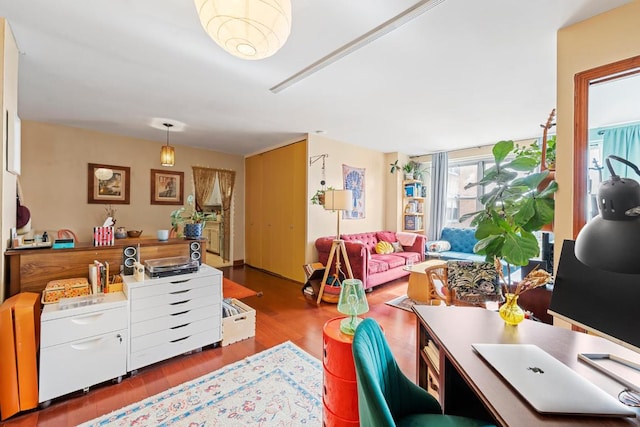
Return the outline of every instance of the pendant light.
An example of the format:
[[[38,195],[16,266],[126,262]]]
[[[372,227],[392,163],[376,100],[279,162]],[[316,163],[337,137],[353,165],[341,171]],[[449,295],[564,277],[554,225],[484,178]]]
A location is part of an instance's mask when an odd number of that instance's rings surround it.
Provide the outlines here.
[[[284,45],[291,31],[291,0],[285,0],[195,0],[196,9],[203,27],[207,33],[218,45],[231,54],[243,59],[254,60],[265,58],[274,54]]]
[[[163,123],[167,130],[167,142],[165,146],[162,146],[161,153],[161,165],[169,167],[174,166],[175,162],[175,148],[169,145],[169,130],[173,125],[169,123]]]

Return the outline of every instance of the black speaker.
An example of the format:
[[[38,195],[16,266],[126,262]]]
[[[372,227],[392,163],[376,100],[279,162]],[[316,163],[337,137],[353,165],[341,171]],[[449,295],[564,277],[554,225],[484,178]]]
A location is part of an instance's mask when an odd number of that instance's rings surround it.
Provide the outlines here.
[[[202,244],[198,241],[193,241],[189,243],[190,256],[190,260],[194,261],[194,260],[198,261],[199,265],[203,264],[202,263]]]
[[[137,247],[133,246],[126,246],[123,251],[123,275],[133,275],[134,271],[134,263],[138,261]]]

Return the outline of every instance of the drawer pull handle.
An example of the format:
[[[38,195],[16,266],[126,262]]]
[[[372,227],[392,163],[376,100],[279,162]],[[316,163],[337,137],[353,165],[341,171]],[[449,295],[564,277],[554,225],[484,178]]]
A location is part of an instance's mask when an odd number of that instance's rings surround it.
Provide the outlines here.
[[[73,318],[70,319],[73,323],[81,325],[84,325],[92,323],[96,321],[101,317],[102,317],[104,313],[92,313],[87,315],[81,316],[77,316]]]
[[[172,292],[169,293],[173,295],[174,295],[186,293],[190,291],[192,289],[187,289],[185,290],[178,291]]]
[[[175,281],[169,282],[172,284],[176,284],[185,283],[189,281],[191,279],[184,279],[186,280]]]
[[[237,322],[242,321],[247,319],[247,316],[243,316],[241,317],[236,318],[232,321]]]
[[[173,330],[182,328],[190,325],[190,323],[185,323],[187,324],[178,325],[180,326],[176,326],[169,328]]]
[[[75,350],[81,350],[79,351],[89,350],[100,347],[102,345],[106,338],[102,337],[103,338],[92,339],[81,342],[71,344],[70,346]]]
[[[170,305],[179,305],[187,303],[191,301],[190,299],[181,301],[178,302],[170,303]]]
[[[190,338],[190,336],[186,336],[186,337],[181,338],[169,341],[172,343],[174,343],[185,340],[189,338]]]
[[[192,310],[188,310],[184,311],[170,314],[172,316],[177,316],[189,313]]]

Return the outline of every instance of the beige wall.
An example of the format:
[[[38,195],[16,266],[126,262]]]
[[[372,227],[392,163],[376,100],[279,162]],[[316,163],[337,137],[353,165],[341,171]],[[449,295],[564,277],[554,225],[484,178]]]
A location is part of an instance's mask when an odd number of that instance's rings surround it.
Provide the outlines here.
[[[23,172],[20,178],[26,204],[32,213],[32,228],[39,232],[45,230],[52,231],[62,228],[68,228],[75,231],[80,241],[90,241],[93,227],[105,221],[105,205],[87,203],[88,162],[131,167],[130,205],[113,205],[116,209],[116,226],[144,230],[144,235],[155,236],[156,230],[170,228],[170,212],[180,206],[150,205],[150,169],[162,169],[185,172],[185,196],[194,193],[191,166],[198,166],[236,170],[233,201],[232,260],[244,259],[244,157],[176,145],[176,165],[171,168],[162,168],[159,163],[159,153],[163,143],[32,121],[22,121],[22,140]]]
[[[387,180],[389,173],[384,153],[333,140],[329,138],[313,134],[308,134],[308,153],[310,157],[322,154],[328,154],[326,161],[326,185],[338,189],[343,189],[342,164],[359,168],[365,168],[365,218],[360,220],[341,220],[341,233],[352,233],[382,230],[385,226],[385,211],[384,207],[387,200]],[[324,210],[321,205],[310,205],[308,210],[306,262],[318,261],[314,243],[317,238],[323,236],[335,235],[337,224],[336,213]],[[309,166],[307,186],[308,201],[320,187],[322,160]]]
[[[557,163],[556,178],[559,188],[556,198],[556,216],[554,228],[556,242],[574,238],[572,230],[573,212],[573,179],[574,77],[576,73],[619,60],[640,55],[640,27],[637,20],[640,15],[640,0],[636,0],[631,3],[577,24],[560,30],[558,36],[557,113]],[[557,258],[560,252],[558,245],[555,253]]]
[[[10,236],[10,229],[16,225],[16,176],[7,172],[7,160],[6,155],[7,135],[13,140],[13,129],[7,130],[7,116],[12,117],[17,113],[18,85],[18,50],[9,25],[6,20],[0,17],[0,50],[0,75],[2,75],[1,95],[2,135],[2,150],[0,155],[2,159],[2,172],[0,176],[2,192],[2,202],[0,214],[0,237],[2,254],[7,249]],[[2,284],[0,288],[0,301],[4,300],[4,284],[5,270],[4,255],[0,259],[0,276]]]

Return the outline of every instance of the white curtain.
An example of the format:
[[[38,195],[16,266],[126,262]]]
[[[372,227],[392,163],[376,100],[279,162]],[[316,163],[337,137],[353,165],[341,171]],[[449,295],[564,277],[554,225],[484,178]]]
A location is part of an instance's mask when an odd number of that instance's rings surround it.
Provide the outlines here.
[[[447,187],[448,169],[448,153],[446,152],[432,154],[431,190],[430,221],[427,238],[430,240],[438,240],[446,218]]]

